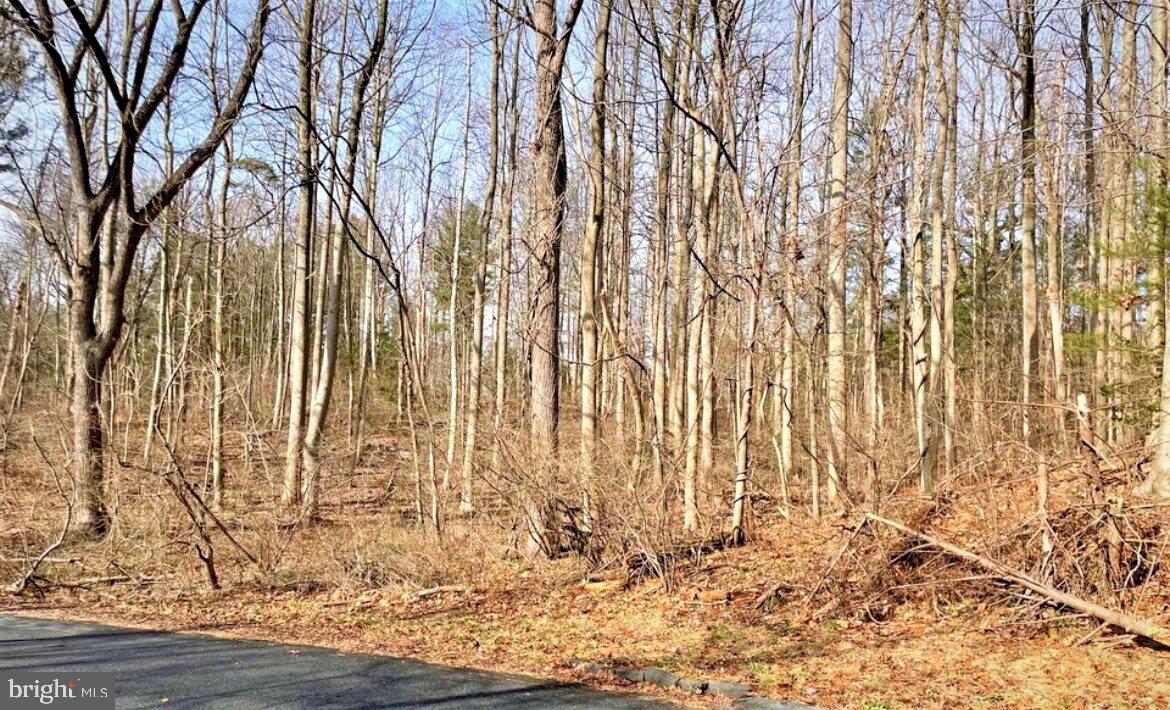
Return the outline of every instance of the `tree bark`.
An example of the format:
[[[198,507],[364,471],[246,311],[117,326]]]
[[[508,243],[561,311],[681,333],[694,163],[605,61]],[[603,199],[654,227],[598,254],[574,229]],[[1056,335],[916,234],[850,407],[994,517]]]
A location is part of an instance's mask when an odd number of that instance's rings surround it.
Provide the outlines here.
[[[589,129],[592,147],[589,159],[589,172],[591,179],[590,212],[582,242],[580,268],[581,280],[579,314],[582,370],[580,396],[581,402],[581,485],[584,492],[584,510],[589,515],[594,463],[597,455],[596,446],[599,402],[597,389],[599,370],[598,357],[597,296],[603,271],[598,253],[600,239],[604,233],[607,208],[606,141],[606,122],[607,60],[612,0],[600,0],[594,43],[592,107]]]
[[[299,31],[299,62],[298,67],[299,99],[297,120],[299,189],[293,289],[292,320],[290,336],[289,375],[289,406],[285,469],[281,501],[284,506],[298,506],[302,499],[301,461],[303,448],[309,356],[309,297],[317,179],[317,158],[315,128],[314,81],[314,54],[316,11],[316,0],[304,0]]]
[[[483,366],[483,329],[488,251],[488,246],[497,229],[494,219],[499,165],[499,160],[500,72],[503,59],[501,31],[499,24],[499,5],[493,5],[491,14],[492,50],[489,144],[489,165],[484,201],[483,228],[485,232],[481,240],[474,280],[472,324],[467,402],[464,430],[465,435],[463,455],[460,501],[460,510],[465,513],[473,511],[473,484],[481,394],[481,382]]]
[[[212,325],[213,378],[211,447],[212,465],[212,506],[217,507],[223,506],[226,484],[226,468],[223,460],[225,379],[224,282],[226,263],[226,244],[228,237],[228,213],[227,200],[232,174],[233,156],[230,136],[224,144],[224,174],[219,193],[218,206],[218,229],[213,232],[215,261]]]
[[[457,451],[459,415],[459,328],[456,322],[460,287],[460,270],[462,258],[462,242],[465,220],[466,185],[469,159],[470,126],[472,91],[472,51],[469,43],[466,52],[466,98],[462,144],[460,176],[455,203],[454,224],[450,270],[450,286],[447,307],[449,358],[448,406],[446,464],[443,476],[443,491],[448,490],[450,483],[450,474],[454,468]]]
[[[532,261],[535,269],[532,291],[533,302],[529,418],[530,437],[536,466],[540,477],[555,480],[559,419],[560,355],[560,295],[562,238],[564,226],[567,159],[565,154],[561,81],[568,41],[580,10],[580,0],[572,1],[563,35],[558,33],[557,0],[538,0],[535,4],[533,19],[536,36],[535,130],[533,140],[534,189]],[[550,549],[543,505],[530,494],[524,508],[527,525],[526,555],[536,557]]]
[[[328,286],[324,294],[325,302],[320,339],[321,361],[308,418],[303,447],[303,460],[305,479],[302,483],[302,498],[307,519],[314,520],[318,511],[321,460],[320,447],[329,412],[337,360],[341,302],[342,271],[347,239],[357,240],[352,231],[350,210],[356,189],[354,181],[359,151],[358,137],[363,127],[365,96],[381,54],[387,31],[387,0],[380,0],[377,25],[369,52],[365,58],[353,87],[345,141],[345,162],[341,171],[341,200],[338,210],[338,224],[327,237],[330,241],[328,272]]]
[[[848,182],[848,138],[849,98],[851,91],[853,41],[852,34],[852,0],[840,0],[838,7],[837,53],[831,103],[831,134],[832,152],[830,158],[828,266],[829,274],[829,296],[826,376],[828,402],[829,434],[827,465],[827,492],[830,504],[841,505],[847,497],[847,441],[848,433],[845,350],[846,332],[846,254],[848,239],[848,207],[846,201]]]
[[[1036,79],[1035,68],[1035,0],[1024,0],[1020,18],[1019,51],[1022,65],[1020,98],[1021,178],[1022,205],[1021,210],[1021,376],[1022,380],[1021,393],[1024,438],[1029,441],[1032,433],[1030,405],[1033,400],[1034,377],[1038,367],[1039,350],[1038,327],[1038,286],[1036,266],[1036,191],[1035,158],[1036,151],[1035,104]]]
[[[918,56],[916,78],[911,101],[912,119],[913,164],[908,198],[907,215],[908,244],[911,250],[910,283],[910,319],[911,379],[916,433],[918,446],[920,489],[925,496],[933,494],[934,474],[927,416],[929,366],[926,348],[927,328],[926,317],[924,231],[925,226],[922,217],[922,200],[926,178],[924,122],[924,101],[927,79],[927,65],[925,61],[929,46],[928,24],[924,4],[920,4],[917,18],[918,42]]]

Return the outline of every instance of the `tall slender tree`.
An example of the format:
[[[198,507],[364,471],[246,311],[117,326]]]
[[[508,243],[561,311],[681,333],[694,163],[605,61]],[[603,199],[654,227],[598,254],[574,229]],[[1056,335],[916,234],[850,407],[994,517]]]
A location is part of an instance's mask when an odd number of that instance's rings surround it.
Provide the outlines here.
[[[848,175],[849,99],[851,91],[853,44],[852,0],[841,0],[838,6],[837,56],[835,65],[831,104],[831,143],[829,197],[829,242],[828,247],[829,295],[826,375],[830,437],[828,451],[828,497],[835,506],[847,495],[846,459],[848,440],[845,348],[846,338],[846,254],[848,243],[848,208],[846,198]]]
[[[532,143],[534,174],[532,259],[534,267],[529,418],[529,428],[536,460],[540,467],[554,467],[559,448],[558,434],[560,399],[560,300],[562,240],[564,229],[567,159],[565,151],[561,82],[570,38],[583,4],[582,0],[571,0],[563,32],[558,30],[559,22],[556,0],[536,0],[531,22],[536,36],[535,132]],[[526,553],[534,557],[548,547],[545,515],[537,501],[529,500],[526,505],[527,528]]]
[[[592,110],[589,127],[591,146],[589,161],[589,174],[591,179],[590,210],[581,247],[581,280],[579,314],[582,369],[580,398],[581,404],[581,469],[585,494],[585,508],[588,513],[592,473],[597,451],[598,418],[599,346],[597,320],[599,282],[604,271],[598,251],[605,229],[607,206],[607,185],[606,162],[607,61],[612,0],[600,0],[594,43]]]

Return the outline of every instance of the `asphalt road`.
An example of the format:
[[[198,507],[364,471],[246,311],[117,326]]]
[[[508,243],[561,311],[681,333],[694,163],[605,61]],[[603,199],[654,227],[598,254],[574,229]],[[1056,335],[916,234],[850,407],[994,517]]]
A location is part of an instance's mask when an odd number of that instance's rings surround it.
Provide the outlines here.
[[[432,708],[663,708],[672,706],[657,701],[620,693],[607,693],[560,682],[445,667],[407,659],[339,653],[320,648],[281,645],[0,615],[0,676],[5,671],[103,671],[116,673],[117,708]]]

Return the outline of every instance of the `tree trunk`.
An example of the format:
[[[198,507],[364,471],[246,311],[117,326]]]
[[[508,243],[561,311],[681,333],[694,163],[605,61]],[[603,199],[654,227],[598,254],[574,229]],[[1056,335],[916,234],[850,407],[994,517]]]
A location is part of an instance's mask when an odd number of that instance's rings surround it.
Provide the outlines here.
[[[653,461],[655,480],[662,486],[665,504],[665,481],[667,460],[669,456],[668,436],[668,394],[669,346],[668,315],[670,271],[670,190],[674,150],[675,118],[676,111],[674,102],[668,99],[663,105],[658,131],[658,150],[655,177],[655,214],[653,258],[654,272],[651,321],[653,325],[652,348],[653,355],[652,376],[652,408],[654,420],[654,456]],[[659,53],[661,75],[665,90],[677,94],[677,67],[680,42],[675,42],[664,59]],[[680,27],[684,3],[680,2],[675,5],[673,24],[676,30]]]
[[[1035,25],[1035,0],[1024,0],[1020,21],[1019,48],[1022,67],[1020,102],[1021,174],[1022,205],[1021,210],[1021,376],[1022,380],[1021,393],[1024,438],[1029,441],[1032,434],[1030,404],[1033,400],[1033,390],[1035,374],[1038,367],[1038,285],[1036,267],[1036,188],[1035,165],[1035,56],[1034,47]]]
[[[211,452],[212,460],[212,503],[215,508],[221,506],[224,501],[226,471],[223,459],[224,421],[224,355],[225,345],[224,322],[224,272],[226,268],[226,244],[228,236],[227,220],[228,216],[227,198],[231,182],[233,158],[230,136],[224,144],[224,175],[220,188],[218,204],[218,228],[213,235],[215,245],[214,286],[212,324],[213,374]]]
[[[598,253],[600,237],[604,234],[607,202],[606,155],[606,111],[607,59],[612,0],[601,0],[594,42],[594,51],[592,99],[593,105],[589,128],[592,149],[589,158],[589,172],[591,179],[590,210],[581,247],[580,277],[581,281],[579,312],[582,372],[580,393],[581,401],[581,484],[585,497],[584,511],[589,516],[594,463],[596,459],[596,441],[598,429],[598,361],[597,294],[603,271]]]
[[[450,483],[450,475],[455,466],[458,435],[459,395],[459,368],[458,364],[459,328],[456,321],[458,304],[462,243],[464,225],[466,183],[469,159],[470,122],[472,91],[472,51],[469,43],[467,48],[466,69],[466,100],[462,144],[460,176],[455,203],[454,228],[450,269],[450,284],[447,313],[449,345],[448,409],[446,463],[443,475],[443,491],[448,490]]]
[[[481,381],[483,366],[483,329],[488,248],[492,236],[497,230],[494,220],[498,174],[499,130],[500,105],[499,101],[500,73],[503,57],[498,5],[493,5],[491,15],[492,51],[489,145],[489,165],[484,201],[483,230],[474,282],[472,325],[466,413],[460,500],[460,510],[466,514],[473,510],[473,480],[481,395]]]
[[[907,209],[908,242],[911,250],[910,285],[910,316],[911,380],[919,461],[920,489],[924,495],[931,495],[933,491],[934,475],[927,416],[929,366],[926,348],[926,336],[924,225],[922,218],[922,199],[926,178],[924,122],[924,98],[927,80],[927,65],[924,59],[927,55],[929,45],[928,26],[925,5],[920,3],[918,14],[918,63],[912,101],[912,126],[913,162]]]
[[[158,339],[152,376],[147,424],[143,452],[144,462],[149,463],[157,424],[162,422],[161,411],[165,404],[164,377],[169,377],[172,326],[171,319],[172,300],[171,263],[171,237],[172,215],[169,209],[160,216],[160,241],[159,254],[161,274],[156,318],[158,322]],[[174,172],[174,153],[172,137],[172,103],[168,100],[164,106],[163,142],[164,146],[164,163],[168,172]]]
[[[948,238],[953,238],[953,233],[946,221],[945,184],[948,167],[950,122],[950,93],[948,85],[948,73],[945,67],[945,48],[949,32],[947,19],[948,11],[947,2],[938,2],[938,30],[934,44],[932,61],[936,74],[936,98],[939,116],[937,145],[935,150],[931,192],[932,209],[930,270],[929,367],[929,381],[928,385],[930,450],[936,462],[939,448],[947,434],[941,431],[945,426],[944,404],[945,390],[941,380],[945,353],[944,334],[945,306],[944,283],[944,260]]]
[[[309,357],[309,296],[317,175],[316,138],[314,134],[314,57],[316,0],[304,0],[299,31],[299,54],[298,77],[299,84],[298,143],[298,169],[300,177],[295,262],[293,278],[293,297],[289,363],[289,391],[290,395],[285,468],[282,492],[282,505],[297,506],[302,500],[301,456],[304,439],[304,428]]]
[[[1150,42],[1153,116],[1155,145],[1160,152],[1156,173],[1163,189],[1170,183],[1170,129],[1167,112],[1170,108],[1167,77],[1168,61],[1167,42],[1170,38],[1170,34],[1167,30],[1168,25],[1166,0],[1153,0],[1151,14],[1151,31],[1153,35]],[[1146,277],[1147,299],[1147,343],[1154,349],[1160,349],[1165,339],[1162,331],[1165,326],[1164,263],[1166,252],[1167,229],[1170,225],[1169,210],[1164,197],[1155,222],[1155,228]]]
[[[507,128],[507,177],[504,197],[497,271],[496,310],[494,345],[494,377],[495,385],[493,415],[494,436],[492,469],[500,470],[500,435],[502,430],[507,392],[508,331],[512,290],[512,265],[514,206],[515,189],[518,164],[518,134],[520,118],[519,86],[520,74],[519,57],[521,53],[518,39],[517,48],[513,51],[509,86]]]
[[[1160,327],[1162,356],[1158,414],[1155,419],[1153,432],[1147,444],[1153,448],[1153,457],[1147,468],[1146,478],[1137,489],[1137,494],[1162,500],[1170,499],[1170,328],[1163,322]],[[1152,49],[1155,53],[1154,61],[1156,77],[1155,90],[1157,133],[1163,157],[1158,168],[1162,179],[1162,188],[1166,189],[1166,178],[1170,171],[1170,146],[1166,145],[1170,138],[1166,121],[1170,103],[1165,75],[1167,58],[1165,42],[1170,41],[1170,21],[1165,0],[1155,0],[1153,30],[1155,34],[1152,48],[1162,43],[1162,47]],[[1159,225],[1161,230],[1157,237],[1165,239],[1167,218],[1165,211],[1167,207],[1163,204]],[[1166,308],[1167,289],[1163,288],[1156,292],[1155,298],[1160,299],[1163,313],[1170,313]],[[1160,244],[1154,258],[1160,263],[1163,257],[1164,246]]]
[[[837,57],[832,94],[831,131],[832,152],[830,159],[828,272],[829,292],[826,375],[829,427],[827,478],[828,501],[835,506],[843,504],[842,496],[847,499],[847,404],[845,350],[846,330],[846,252],[848,240],[848,207],[846,201],[848,174],[848,108],[851,85],[853,44],[852,33],[852,0],[840,0],[838,11]]]
[[[957,98],[959,75],[958,67],[962,4],[956,1],[949,7],[947,32],[950,36],[950,61],[946,69],[948,77],[947,115],[945,119],[948,124],[946,145],[948,169],[944,189],[945,222],[947,226],[946,275],[944,286],[943,378],[944,398],[944,439],[943,444],[945,469],[949,474],[956,467],[956,449],[955,434],[958,428],[957,384],[957,360],[955,340],[955,308],[959,269],[957,216],[956,212],[958,161],[958,141]]]
[[[338,225],[326,236],[330,240],[327,289],[324,294],[323,321],[320,325],[320,365],[309,414],[303,446],[303,460],[305,479],[301,484],[306,517],[311,520],[317,516],[320,481],[320,447],[328,416],[337,361],[344,256],[348,238],[355,238],[351,233],[350,209],[356,189],[354,181],[359,151],[358,139],[363,126],[365,96],[379,58],[386,35],[388,0],[381,0],[378,12],[377,28],[368,54],[354,83],[345,142],[345,163],[340,172],[342,197],[338,212]]]
[[[93,318],[94,305],[97,291],[97,273],[78,265],[74,266],[70,289],[70,322],[69,326],[72,379],[73,482],[74,488],[72,500],[74,528],[81,537],[101,537],[109,527],[108,509],[105,504],[103,434],[101,422],[101,389],[106,360],[97,341]],[[78,217],[78,246],[84,249],[87,240],[93,238],[88,215]]]
[[[1059,138],[1055,141],[1049,141],[1052,145],[1046,160],[1048,176],[1046,193],[1045,248],[1044,260],[1046,276],[1045,298],[1047,307],[1052,366],[1051,371],[1052,393],[1057,405],[1066,405],[1068,401],[1065,378],[1063,276],[1061,265],[1063,237],[1063,206],[1061,202],[1063,186],[1060,176],[1060,159],[1057,154],[1063,141]]]
[[[560,264],[564,224],[567,172],[561,94],[561,80],[568,41],[580,7],[579,0],[575,0],[563,35],[558,33],[557,0],[537,0],[533,14],[533,21],[536,33],[535,131],[533,139],[534,191],[532,222],[533,226],[532,262],[534,266],[532,324],[529,424],[532,448],[539,479],[556,480],[556,459],[558,452],[560,365]],[[525,507],[528,531],[525,552],[531,558],[551,549],[543,506],[530,492]]]

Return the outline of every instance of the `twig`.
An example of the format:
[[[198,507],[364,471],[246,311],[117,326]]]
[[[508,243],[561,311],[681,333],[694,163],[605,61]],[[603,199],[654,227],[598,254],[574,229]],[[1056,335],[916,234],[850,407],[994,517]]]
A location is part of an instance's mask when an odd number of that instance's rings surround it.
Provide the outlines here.
[[[7,591],[15,595],[21,595],[33,581],[40,566],[48,559],[50,555],[62,546],[67,538],[71,528],[73,516],[73,507],[71,498],[64,491],[60,484],[60,480],[55,467],[34,434],[32,440],[43,460],[48,467],[53,476],[55,487],[66,503],[66,517],[59,534],[55,541],[47,547],[35,558],[30,566],[22,576],[22,578],[8,587]]]
[[[57,585],[64,588],[87,588],[94,585],[125,583],[134,583],[142,585],[146,585],[157,581],[155,577],[139,576],[134,576],[125,574],[108,576],[87,578],[71,582],[61,582]]]
[[[806,603],[816,597],[826,582],[840,560],[866,525],[868,521],[868,516],[858,522],[850,536],[834,556],[817,585],[805,598]],[[767,595],[761,595],[756,601],[755,605],[758,610],[771,599],[772,590],[770,590]]]
[[[1095,636],[1109,624],[1101,623],[1095,627],[1087,634],[1080,638],[1077,642],[1072,645],[1075,647],[1085,644]]]
[[[202,498],[183,474],[181,465],[172,445],[165,437],[160,437],[171,461],[173,471],[182,485],[178,486],[171,478],[165,469],[161,475],[174,489],[181,502],[187,505],[182,495],[178,495],[181,489],[188,495],[197,503],[202,514],[206,515],[225,538],[250,562],[259,569],[263,570],[263,566],[257,558],[235,538],[215,513]],[[194,511],[192,515],[194,521]]]
[[[421,590],[413,595],[419,599],[438,594],[449,593],[463,593],[468,591],[466,587],[458,585],[447,585]]]

